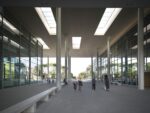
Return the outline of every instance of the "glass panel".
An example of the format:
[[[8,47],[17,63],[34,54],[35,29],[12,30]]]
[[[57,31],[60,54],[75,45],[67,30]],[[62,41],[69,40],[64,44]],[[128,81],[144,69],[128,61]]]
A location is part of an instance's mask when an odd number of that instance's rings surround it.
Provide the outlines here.
[[[31,45],[31,81],[32,83],[37,82],[38,78],[38,68],[37,55],[37,41],[36,43],[33,39],[31,42],[32,42]]]
[[[20,48],[19,42],[19,38],[16,34],[15,36],[6,30],[4,30],[4,34],[3,39],[4,37],[3,46],[3,56],[4,54],[3,61],[3,87],[10,87],[19,85],[19,71],[18,73],[19,67],[19,46]]]
[[[29,39],[23,36],[21,36],[20,42],[21,40],[20,44],[21,42],[20,51],[20,83],[21,85],[26,84],[30,83],[29,82],[29,50],[30,52],[29,47],[30,43]]]

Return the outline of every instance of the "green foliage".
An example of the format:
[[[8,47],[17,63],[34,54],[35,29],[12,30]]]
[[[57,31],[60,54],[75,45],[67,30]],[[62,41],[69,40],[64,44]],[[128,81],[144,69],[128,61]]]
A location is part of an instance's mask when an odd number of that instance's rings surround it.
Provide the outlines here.
[[[121,74],[117,73],[114,73],[115,78],[119,78],[120,76],[119,75]]]
[[[132,64],[128,65],[128,76],[131,78],[135,78],[136,74],[136,70],[134,66],[133,65],[135,64]]]
[[[55,72],[54,70],[50,72],[51,78],[54,79],[56,78],[56,70]]]
[[[147,70],[150,71],[150,63],[147,63]]]
[[[56,64],[54,63],[55,64],[50,64],[50,67],[52,67],[52,72],[51,70],[50,75],[52,79],[56,78]]]
[[[83,79],[87,78],[87,73],[86,72],[82,72],[79,74],[79,78]]]

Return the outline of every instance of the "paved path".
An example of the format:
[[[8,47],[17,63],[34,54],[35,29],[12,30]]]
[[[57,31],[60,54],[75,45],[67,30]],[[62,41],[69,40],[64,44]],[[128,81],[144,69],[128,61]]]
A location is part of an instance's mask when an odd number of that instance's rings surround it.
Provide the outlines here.
[[[112,86],[110,91],[108,92],[104,91],[102,84],[97,83],[97,87],[96,91],[92,91],[91,89],[91,85],[90,83],[86,84],[88,83],[84,84],[83,88],[81,92],[77,91],[74,91],[72,88],[72,84],[69,86],[65,87],[58,93],[50,99],[47,103],[42,103],[39,107],[38,105],[37,113],[150,113],[150,90],[144,91],[140,91],[135,88],[136,87],[120,86]]]

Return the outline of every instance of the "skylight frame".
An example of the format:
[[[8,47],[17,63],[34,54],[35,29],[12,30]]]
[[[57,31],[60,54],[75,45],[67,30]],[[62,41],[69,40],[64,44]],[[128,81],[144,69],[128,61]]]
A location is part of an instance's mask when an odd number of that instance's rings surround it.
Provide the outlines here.
[[[56,35],[56,22],[52,11],[51,7],[35,7],[35,9],[43,23],[47,30],[50,35]]]
[[[80,36],[73,36],[72,39],[72,48],[75,49],[80,49],[82,37]]]
[[[38,37],[36,38],[38,41],[39,42],[43,45],[43,49],[50,49],[48,45],[46,44],[42,38]]]
[[[102,17],[94,34],[95,35],[105,35],[105,34],[109,28],[116,18],[120,12],[121,12],[122,8],[106,8]]]

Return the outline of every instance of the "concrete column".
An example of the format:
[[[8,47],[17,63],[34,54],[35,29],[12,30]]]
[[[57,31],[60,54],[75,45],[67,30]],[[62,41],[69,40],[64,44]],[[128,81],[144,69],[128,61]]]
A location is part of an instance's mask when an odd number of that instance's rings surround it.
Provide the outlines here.
[[[100,77],[99,76],[99,53],[97,48],[97,81]]]
[[[56,15],[57,19],[56,17],[57,21],[57,31],[56,29],[57,33],[57,38],[56,53],[56,84],[58,88],[59,91],[61,88],[61,8],[56,8]]]
[[[91,58],[91,72],[92,80],[94,78],[93,71],[93,55]]]
[[[144,12],[143,8],[138,8],[138,87],[140,90],[144,90],[144,55],[143,42],[144,34],[143,30],[144,26],[143,28],[144,21],[143,20],[144,16]]]
[[[67,46],[68,48],[67,38],[65,41],[65,78],[67,81],[68,72],[67,74],[68,68],[68,53]]]
[[[108,59],[107,64],[108,62],[107,67],[107,73],[109,77],[110,82],[112,78],[110,74],[110,44],[109,40],[110,42],[110,37],[108,37],[107,42],[107,61]]]

